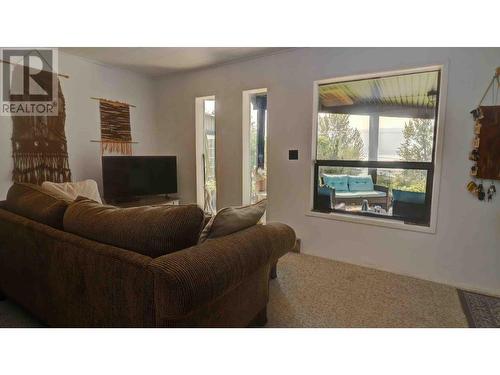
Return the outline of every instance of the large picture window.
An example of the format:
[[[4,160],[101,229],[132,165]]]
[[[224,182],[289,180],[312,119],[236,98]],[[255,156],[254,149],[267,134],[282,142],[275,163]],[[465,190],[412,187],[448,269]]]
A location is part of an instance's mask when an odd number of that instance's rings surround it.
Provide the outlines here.
[[[436,135],[440,88],[440,68],[432,68],[352,80],[335,80],[323,82],[317,85],[316,152],[314,166],[314,211],[366,216],[375,218],[396,220],[409,224],[429,226],[430,222],[436,151]]]

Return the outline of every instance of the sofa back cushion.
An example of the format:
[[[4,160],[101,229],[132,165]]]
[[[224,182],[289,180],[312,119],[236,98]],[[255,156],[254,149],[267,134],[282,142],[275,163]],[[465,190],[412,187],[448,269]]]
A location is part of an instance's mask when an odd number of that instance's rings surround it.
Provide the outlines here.
[[[331,188],[334,188],[336,192],[347,192],[348,190],[348,176],[346,175],[335,175],[323,174],[322,177],[323,177],[323,181],[325,185]]]
[[[5,207],[7,210],[30,219],[50,226],[59,229],[63,229],[63,218],[66,210],[70,202],[56,197],[47,192],[37,185],[22,183],[14,183],[9,189],[5,203]]]
[[[89,239],[115,246],[155,258],[192,246],[196,244],[203,224],[204,213],[197,205],[185,205],[177,206],[165,205],[122,208],[107,205],[103,205],[84,197],[78,197],[74,202],[70,204],[64,216],[64,230]]]
[[[69,200],[73,201],[79,196],[85,197],[93,200],[99,203],[102,203],[102,199],[101,199],[96,181],[89,179],[81,181],[73,182],[57,183],[46,181],[42,183],[41,187],[52,195],[58,197],[61,199]]]
[[[348,176],[349,191],[353,192],[366,191],[372,191],[374,190],[374,186],[373,181],[371,175],[361,175],[357,176]]]
[[[240,207],[226,207],[217,212],[217,214],[212,217],[201,233],[198,243],[201,243],[208,239],[224,236],[243,230],[257,224],[265,213],[267,204],[267,200],[265,199],[254,204]]]

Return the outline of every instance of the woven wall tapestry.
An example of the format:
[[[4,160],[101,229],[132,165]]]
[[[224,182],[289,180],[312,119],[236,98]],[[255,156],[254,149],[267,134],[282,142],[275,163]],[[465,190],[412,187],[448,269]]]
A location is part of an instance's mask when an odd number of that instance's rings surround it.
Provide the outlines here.
[[[132,155],[132,142],[130,120],[130,113],[129,104],[100,99],[100,106],[101,130],[101,153],[104,154],[104,152],[117,153],[124,155]]]
[[[23,116],[13,116],[12,151],[14,165],[12,178],[14,182],[21,182],[39,184],[45,181],[58,182],[71,182],[71,172],[69,167],[65,129],[65,101],[59,81],[58,79],[58,116],[50,116],[31,115]],[[52,73],[43,71],[39,75],[40,79],[49,80],[53,79]]]

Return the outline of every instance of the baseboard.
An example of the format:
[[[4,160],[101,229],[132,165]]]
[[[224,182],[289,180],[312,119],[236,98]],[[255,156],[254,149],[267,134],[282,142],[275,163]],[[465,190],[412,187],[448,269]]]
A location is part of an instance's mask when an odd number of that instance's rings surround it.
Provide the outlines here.
[[[384,268],[383,266],[362,262],[358,262],[354,263],[353,261],[340,259],[328,258],[309,253],[303,253],[303,254],[336,261],[348,264],[364,267],[395,274],[425,281],[428,281],[467,291],[491,296],[500,298],[500,291],[492,289],[484,288],[479,288],[462,283],[450,283],[446,281],[440,280],[435,279],[431,277],[425,277],[408,273],[404,271],[397,270]]]

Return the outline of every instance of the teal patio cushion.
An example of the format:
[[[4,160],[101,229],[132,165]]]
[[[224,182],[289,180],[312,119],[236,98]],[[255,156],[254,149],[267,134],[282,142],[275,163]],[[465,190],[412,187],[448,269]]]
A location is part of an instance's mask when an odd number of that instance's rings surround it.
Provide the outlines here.
[[[388,194],[382,191],[376,191],[374,190],[372,191],[344,192],[335,193],[335,197],[340,199],[359,198],[369,198],[382,197],[386,197],[387,195]]]
[[[322,174],[323,180],[325,185],[331,188],[334,188],[336,192],[347,192],[349,191],[348,186],[348,176],[346,175],[336,175]]]
[[[408,203],[424,204],[425,202],[425,193],[421,192],[404,191],[402,190],[392,189],[392,192],[393,200],[396,201]]]
[[[372,191],[374,190],[374,186],[373,181],[371,175],[367,175],[351,176],[349,174],[348,179],[349,191],[352,192],[361,192]]]

